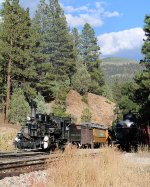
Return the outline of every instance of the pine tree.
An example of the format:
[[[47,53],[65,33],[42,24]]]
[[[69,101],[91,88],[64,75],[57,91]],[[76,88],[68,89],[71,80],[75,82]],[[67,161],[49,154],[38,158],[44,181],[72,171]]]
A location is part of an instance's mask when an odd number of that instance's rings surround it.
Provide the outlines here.
[[[25,93],[29,96],[33,95],[35,93],[33,88],[33,79],[35,75],[35,73],[32,61],[31,50],[32,39],[30,27],[30,21],[29,14],[28,10],[24,10],[19,4],[19,0],[6,0],[3,4],[3,8],[1,12],[2,21],[1,28],[0,37],[2,50],[1,51],[1,55],[3,58],[3,67],[6,67],[2,70],[5,70],[4,75],[6,78],[7,83],[6,84],[6,119],[8,116],[10,101],[10,96],[12,89],[13,88],[20,85],[21,84],[23,89]]]
[[[72,33],[74,47],[76,60],[81,54],[81,37],[79,33],[77,28],[73,28]]]
[[[4,113],[5,103],[4,105],[5,101],[5,92],[6,78],[5,71],[6,73],[5,68],[5,64],[3,60],[2,54],[0,52],[0,108]],[[0,51],[2,51],[2,42],[0,37]],[[1,24],[0,27],[1,28]],[[1,33],[1,30],[0,31]]]
[[[119,78],[116,78],[112,86],[112,92],[114,100],[116,103],[119,101],[122,96],[121,89],[122,86],[118,79]]]
[[[144,28],[146,39],[145,38],[144,42],[141,52],[142,50],[142,52],[145,56],[144,55],[144,60],[140,61],[143,63],[144,63],[148,71],[149,69],[150,71],[150,15],[146,15],[145,18],[145,24]]]
[[[36,87],[37,91],[43,95],[46,100],[48,100],[53,97],[52,96],[53,92],[52,91],[52,87],[54,86],[54,82],[55,76],[53,70],[53,65],[50,59],[52,54],[50,47],[51,47],[51,43],[49,39],[49,31],[51,27],[52,26],[51,21],[49,6],[46,2],[45,0],[41,0],[39,4],[34,17],[32,21],[32,27],[35,31],[36,32],[35,39],[37,44],[34,49],[34,59],[36,67],[37,75],[37,82]]]
[[[107,98],[111,101],[114,101],[112,90],[109,84],[110,83],[105,83],[105,85],[103,87],[103,96]]]
[[[5,80],[4,82],[5,78],[5,74],[4,76],[5,69],[4,65],[5,65],[3,62],[3,58],[1,52],[0,55],[0,104],[3,99],[4,91],[4,86],[5,82],[4,84]],[[2,51],[2,41],[0,37],[0,51]],[[1,29],[1,25],[2,25],[0,21],[0,34],[2,30]]]
[[[51,55],[50,61],[53,63],[55,75],[56,75],[56,80],[63,79],[65,80],[67,76],[71,77],[71,76],[74,72],[75,69],[73,43],[72,38],[67,27],[66,17],[65,16],[63,11],[58,2],[58,0],[50,0],[50,6],[51,20],[51,24],[50,31],[49,40],[51,44],[50,48],[52,57]]]
[[[92,93],[101,94],[102,94],[102,86],[104,85],[104,81],[103,74],[100,68],[100,65],[101,61],[99,58],[100,52],[100,48],[97,43],[97,38],[95,37],[95,33],[93,29],[90,25],[91,24],[86,23],[83,28],[81,37],[82,41],[82,43],[81,52],[84,63],[87,67],[87,69],[89,72],[91,76],[92,82],[90,90]]]
[[[136,75],[135,78],[135,84],[133,84],[131,92],[132,93],[131,96],[134,101],[139,104],[140,108],[140,110],[139,111],[144,121],[149,120],[150,112],[150,15],[146,15],[145,18],[145,24],[144,29],[146,38],[143,45],[142,50],[143,55],[144,53],[144,60],[141,60],[141,63],[145,65],[145,70],[143,70],[143,72]]]
[[[88,92],[89,89],[91,84],[91,79],[90,75],[87,70],[86,67],[81,60],[78,60],[76,63],[76,69],[77,69],[75,74],[73,75],[72,80],[72,87],[76,90],[81,94],[83,95],[87,92]]]
[[[63,81],[70,79],[73,74],[75,70],[75,66],[74,59],[75,57],[73,43],[72,38],[67,27],[67,24],[65,16],[63,11],[58,2],[58,0],[50,0],[49,4],[46,4],[45,0],[42,0],[37,11],[34,19],[33,22],[34,27],[37,28],[38,32],[40,35],[40,41],[39,39],[40,47],[40,52],[44,55],[40,58],[40,62],[38,59],[37,62],[37,66],[40,66],[38,74],[42,75],[39,81],[39,86],[45,90],[45,94],[47,90],[47,92],[50,92],[54,95],[52,96],[57,95],[53,91],[58,89],[52,88],[58,85],[60,85]],[[59,82],[59,84],[54,83]]]
[[[23,123],[27,117],[28,116],[30,115],[30,107],[24,95],[24,91],[20,88],[16,88],[18,89],[14,89],[14,91],[12,95],[10,105],[9,118],[9,122],[14,123],[12,124],[17,123]]]

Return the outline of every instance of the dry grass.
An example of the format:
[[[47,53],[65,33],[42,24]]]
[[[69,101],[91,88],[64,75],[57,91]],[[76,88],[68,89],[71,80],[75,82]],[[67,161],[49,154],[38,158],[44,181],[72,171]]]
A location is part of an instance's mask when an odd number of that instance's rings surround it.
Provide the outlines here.
[[[147,153],[145,154],[150,153],[149,150],[150,152],[150,147],[148,145],[144,145],[142,146],[138,146],[138,154],[144,154]]]
[[[104,148],[99,151],[97,155],[93,157],[88,154],[86,154],[87,150],[82,150],[70,149],[66,151],[61,158],[54,162],[50,159],[49,162],[49,170],[48,168],[49,176],[49,180],[46,186],[53,187],[112,187],[131,187],[129,186],[136,187],[149,187],[150,172],[147,167],[141,165],[128,163],[126,159],[123,159],[123,154],[111,148]],[[74,156],[79,154],[80,151],[80,156]],[[59,155],[62,154],[58,153]]]
[[[13,146],[13,142],[16,136],[16,132],[11,132],[11,131],[8,133],[0,133],[0,151],[14,151],[15,149],[14,144]]]

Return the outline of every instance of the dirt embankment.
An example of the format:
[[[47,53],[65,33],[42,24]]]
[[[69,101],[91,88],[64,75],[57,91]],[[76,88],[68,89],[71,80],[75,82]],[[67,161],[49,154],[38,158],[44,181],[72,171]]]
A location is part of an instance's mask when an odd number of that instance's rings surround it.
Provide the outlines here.
[[[13,143],[15,139],[16,135],[19,130],[19,128],[11,127],[11,125],[5,125],[7,126],[2,125],[4,126],[0,126],[0,151],[14,151],[15,149],[15,147]]]
[[[66,106],[66,112],[72,116],[76,121],[77,124],[81,123],[81,116],[84,109],[87,108],[89,109],[92,115],[92,117],[91,121],[95,123],[98,123],[107,127],[111,125],[113,120],[115,119],[114,108],[115,110],[115,103],[114,103],[110,101],[106,98],[102,96],[99,96],[94,94],[88,93],[86,97],[86,101],[85,103],[85,98],[83,98],[80,94],[73,90],[72,90],[68,93],[66,101],[67,108]]]
[[[4,124],[4,116],[1,112],[0,115],[0,151],[14,151],[15,149],[14,144],[13,146],[13,142],[15,138],[17,133],[20,129],[21,127],[20,125]]]

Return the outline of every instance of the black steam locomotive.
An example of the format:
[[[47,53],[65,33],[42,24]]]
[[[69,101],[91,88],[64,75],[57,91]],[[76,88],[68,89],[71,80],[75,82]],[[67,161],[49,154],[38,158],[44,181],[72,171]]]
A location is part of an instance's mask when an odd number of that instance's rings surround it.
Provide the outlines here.
[[[137,117],[137,114],[130,111],[128,113],[123,116],[123,120],[117,122],[114,128],[110,133],[112,133],[115,141],[114,142],[114,143],[119,145],[117,146],[121,149],[126,151],[137,150],[138,145],[149,145],[150,143],[150,126],[147,124],[142,123],[139,117]]]
[[[24,126],[22,127],[21,132],[18,133],[15,139],[15,144],[17,148],[22,149],[30,149],[53,150],[56,148],[62,149],[63,150],[66,144],[71,143],[76,145],[79,147],[97,147],[101,145],[99,144],[106,143],[108,136],[108,129],[101,125],[96,124],[92,123],[83,123],[79,125],[72,124],[71,122],[71,118],[67,117],[58,117],[51,114],[52,115],[42,114],[35,114],[34,109],[32,112],[32,117],[27,119],[27,120]]]
[[[23,127],[22,126],[21,132],[18,133],[15,139],[15,145],[20,149],[41,149],[46,150],[50,149],[52,150],[56,148],[56,147],[61,148],[65,145],[68,140],[70,127],[71,123],[71,119],[67,117],[64,117],[62,118],[51,115],[41,114],[37,114],[33,117],[29,118],[28,119]]]

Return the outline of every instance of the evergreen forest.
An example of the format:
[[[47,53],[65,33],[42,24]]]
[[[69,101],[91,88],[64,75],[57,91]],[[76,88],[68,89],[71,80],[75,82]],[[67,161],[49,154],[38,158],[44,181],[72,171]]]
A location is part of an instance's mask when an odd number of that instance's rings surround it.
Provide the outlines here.
[[[80,34],[77,28],[70,29],[67,24],[66,18],[63,10],[58,0],[41,0],[37,8],[33,17],[30,16],[30,10],[22,8],[18,0],[5,0],[2,7],[0,14],[1,19],[0,24],[0,108],[5,114],[5,121],[13,123],[19,122],[20,123],[24,120],[25,116],[30,113],[30,108],[35,101],[39,112],[46,112],[44,103],[55,100],[56,104],[53,113],[59,116],[65,116],[65,102],[67,94],[72,88],[84,96],[88,92],[104,96],[117,103],[118,109],[123,113],[129,110],[138,111],[144,120],[148,120],[150,113],[150,38],[150,15],[146,15],[144,20],[145,24],[143,29],[146,37],[141,51],[145,57],[140,62],[139,68],[131,78],[130,80],[126,79],[118,82],[118,78],[111,82],[109,82],[108,76],[112,70],[111,66],[107,69],[108,74],[104,72],[105,65],[102,66],[101,52],[95,32],[89,23],[85,23]],[[133,68],[138,68],[132,64]],[[116,65],[116,70],[120,67]]]

